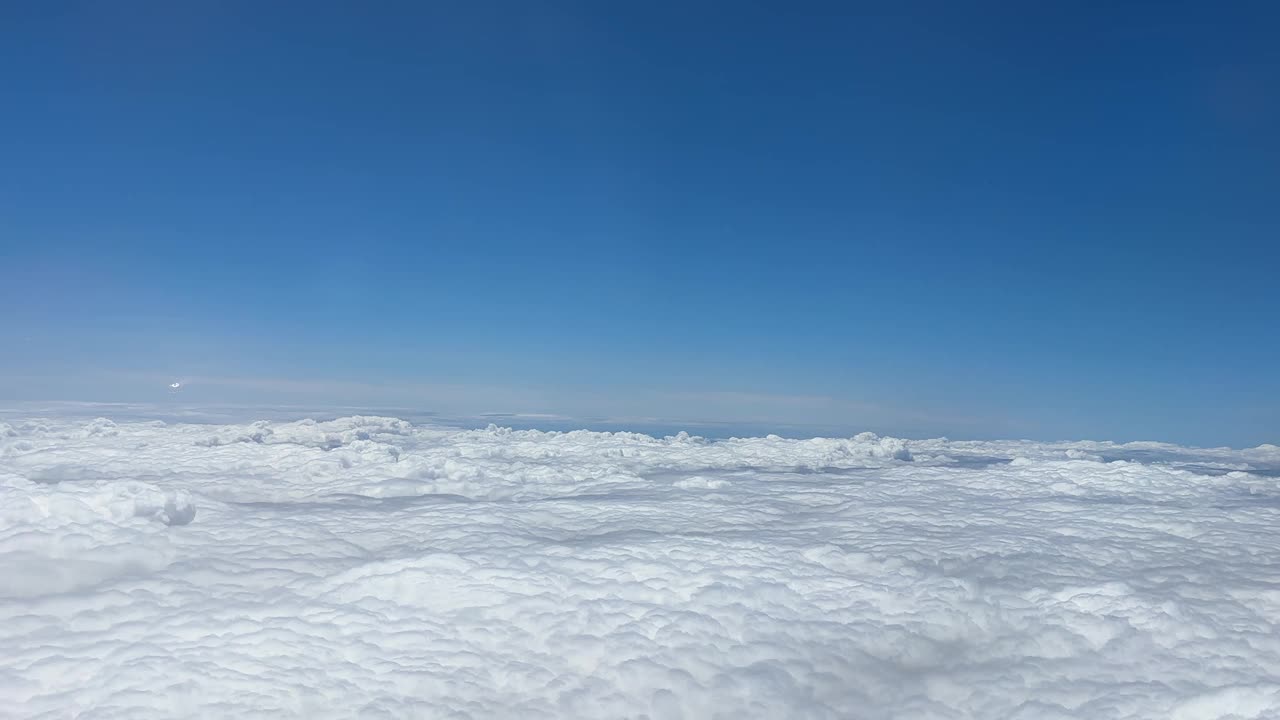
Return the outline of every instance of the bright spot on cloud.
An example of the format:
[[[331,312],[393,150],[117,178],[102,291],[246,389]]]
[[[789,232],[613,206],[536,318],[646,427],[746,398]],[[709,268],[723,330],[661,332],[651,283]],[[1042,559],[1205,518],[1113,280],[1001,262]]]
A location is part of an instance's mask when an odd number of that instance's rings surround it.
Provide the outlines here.
[[[0,697],[14,717],[59,717],[70,708],[100,708],[114,716],[768,718],[1135,718],[1280,717],[1279,489],[1280,447],[1205,450],[1158,444],[907,441],[870,434],[828,439],[654,437],[625,433],[458,430],[377,417],[222,425],[41,418],[0,422]]]

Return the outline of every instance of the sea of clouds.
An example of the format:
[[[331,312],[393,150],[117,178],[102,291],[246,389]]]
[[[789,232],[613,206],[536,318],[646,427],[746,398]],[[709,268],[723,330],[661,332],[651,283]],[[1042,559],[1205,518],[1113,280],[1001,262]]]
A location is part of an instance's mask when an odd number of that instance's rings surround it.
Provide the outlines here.
[[[304,717],[309,718],[1023,718],[1278,718],[1280,706],[1280,447],[1200,449],[1158,444],[908,441],[871,435],[827,439],[656,437],[626,433],[461,430],[382,417],[219,424],[12,416],[0,423],[0,718]]]

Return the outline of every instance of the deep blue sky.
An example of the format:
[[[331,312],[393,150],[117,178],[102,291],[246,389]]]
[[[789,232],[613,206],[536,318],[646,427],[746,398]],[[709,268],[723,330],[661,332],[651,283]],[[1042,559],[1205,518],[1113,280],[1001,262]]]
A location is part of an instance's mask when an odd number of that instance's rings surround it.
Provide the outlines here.
[[[1280,8],[1274,3],[701,3],[513,3],[53,2],[0,5],[0,399],[157,400],[168,377],[185,379],[190,400],[388,404],[462,412],[499,411],[790,424],[964,437],[1163,439],[1204,444],[1280,442]]]

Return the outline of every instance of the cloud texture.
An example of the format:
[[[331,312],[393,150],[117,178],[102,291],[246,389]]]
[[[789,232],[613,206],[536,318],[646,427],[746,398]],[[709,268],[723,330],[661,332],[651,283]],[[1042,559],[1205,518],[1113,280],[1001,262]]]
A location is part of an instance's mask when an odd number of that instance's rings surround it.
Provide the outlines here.
[[[459,430],[358,415],[337,420],[220,425],[43,418],[0,422],[0,716],[18,718],[254,717],[605,718],[1280,718],[1280,448],[1198,449],[1158,444],[907,441],[870,435],[829,439],[654,437],[625,433]]]

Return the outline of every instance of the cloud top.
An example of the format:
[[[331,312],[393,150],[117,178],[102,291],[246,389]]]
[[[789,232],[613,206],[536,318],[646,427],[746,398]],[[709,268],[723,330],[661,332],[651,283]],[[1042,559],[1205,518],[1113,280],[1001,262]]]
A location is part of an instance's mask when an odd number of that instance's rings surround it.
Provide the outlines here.
[[[327,421],[196,424],[46,417],[0,422],[0,716],[236,717],[1063,718],[1261,718],[1280,714],[1280,585],[1271,576],[1280,556],[1280,448],[1204,449],[1158,444],[908,441],[874,435],[796,440],[773,436],[712,441],[692,435],[451,429],[384,417],[356,416]]]

